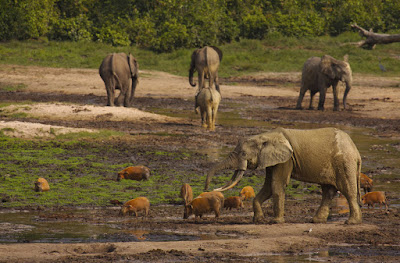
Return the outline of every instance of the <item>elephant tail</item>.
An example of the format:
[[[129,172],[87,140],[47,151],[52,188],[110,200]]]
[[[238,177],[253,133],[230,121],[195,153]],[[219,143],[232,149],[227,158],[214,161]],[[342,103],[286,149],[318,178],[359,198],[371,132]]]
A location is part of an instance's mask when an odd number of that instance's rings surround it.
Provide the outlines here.
[[[110,63],[111,63],[110,67],[112,72],[113,78],[111,78],[113,83],[113,87],[116,89],[121,88],[122,86],[119,78],[117,74],[115,73],[113,63],[114,65],[114,61],[115,53],[112,54],[114,55],[112,55]]]

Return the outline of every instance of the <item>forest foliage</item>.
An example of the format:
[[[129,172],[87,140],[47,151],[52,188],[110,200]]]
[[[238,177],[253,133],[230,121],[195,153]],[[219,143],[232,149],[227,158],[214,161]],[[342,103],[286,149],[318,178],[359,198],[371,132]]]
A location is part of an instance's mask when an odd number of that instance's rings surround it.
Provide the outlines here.
[[[376,32],[392,32],[400,29],[400,1],[396,0],[195,0],[75,0],[0,0],[0,41],[34,39],[41,38],[60,41],[96,41],[117,46],[135,46],[161,52],[167,52],[180,48],[197,47],[207,45],[218,45],[241,39],[262,39],[273,36],[305,37],[330,35],[335,36],[351,30],[350,25],[355,22],[365,28],[372,29]]]

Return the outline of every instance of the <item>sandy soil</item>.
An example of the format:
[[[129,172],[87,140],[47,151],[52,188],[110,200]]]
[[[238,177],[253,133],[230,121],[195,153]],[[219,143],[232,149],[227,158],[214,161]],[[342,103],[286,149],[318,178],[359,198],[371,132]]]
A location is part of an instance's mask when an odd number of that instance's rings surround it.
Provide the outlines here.
[[[208,220],[200,222],[176,220],[168,222],[168,227],[211,234],[219,231],[234,234],[237,238],[200,241],[68,244],[0,244],[0,262],[39,262],[43,261],[64,262],[142,262],[146,261],[165,262],[265,261],[267,256],[278,254],[297,254],[309,251],[322,251],[329,247],[335,251],[342,250],[347,257],[336,257],[333,261],[350,262],[358,261],[369,262],[380,261],[395,262],[399,255],[394,252],[400,241],[399,214],[395,208],[386,213],[380,210],[368,211],[364,216],[364,224],[357,226],[343,225],[345,216],[337,214],[328,224],[309,224],[309,219],[315,211],[306,208],[307,204],[299,202],[295,205],[286,207],[287,223],[280,225],[270,225],[268,221],[255,225],[251,221],[251,209],[247,209],[247,214],[238,220],[235,213],[228,213],[219,221]],[[160,131],[172,133],[189,133],[194,135],[190,142],[172,138],[160,139],[149,136],[137,143],[154,145],[156,139],[158,147],[192,147],[196,148],[234,145],[240,135],[259,133],[259,128],[243,126],[233,127],[218,124],[215,134],[201,129],[199,117],[175,118],[148,112],[152,108],[164,108],[175,114],[183,110],[192,112],[195,89],[189,86],[186,79],[161,72],[142,71],[136,94],[135,108],[106,107],[106,95],[103,83],[96,70],[82,69],[61,69],[2,65],[0,71],[0,86],[23,84],[27,87],[19,92],[0,92],[0,101],[18,102],[18,104],[2,108],[0,128],[8,134],[20,137],[54,136],[54,134],[86,130],[92,132],[102,128],[113,129],[133,134]],[[242,117],[250,120],[275,122],[277,126],[294,122],[314,124],[329,124],[336,123],[358,127],[373,127],[375,135],[400,139],[400,78],[374,77],[355,75],[353,88],[348,97],[349,110],[338,112],[332,112],[332,94],[327,95],[325,112],[302,110],[294,110],[298,94],[300,77],[298,72],[288,73],[262,73],[240,78],[223,79],[221,87],[223,100],[220,110],[228,113],[231,103],[245,103],[246,107],[240,112]],[[354,246],[360,249],[364,247],[380,250],[389,249],[388,257],[378,253],[371,255],[351,252]],[[165,223],[164,219],[152,218],[141,223],[153,226]],[[9,116],[24,113],[29,117],[10,121]],[[303,106],[308,105],[308,98],[304,99]],[[329,260],[328,254],[323,260]],[[25,101],[38,102],[33,104]]]

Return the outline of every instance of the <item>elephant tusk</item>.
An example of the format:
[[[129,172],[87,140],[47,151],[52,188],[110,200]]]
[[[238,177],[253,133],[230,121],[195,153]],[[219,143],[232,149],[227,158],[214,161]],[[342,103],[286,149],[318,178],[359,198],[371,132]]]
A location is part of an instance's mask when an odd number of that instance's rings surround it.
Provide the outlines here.
[[[240,181],[244,174],[244,170],[239,170],[241,171],[235,171],[234,176],[233,174],[232,178],[229,183],[228,182],[225,186],[212,190],[214,191],[218,191],[220,192],[228,190],[232,188],[237,185],[238,182]]]

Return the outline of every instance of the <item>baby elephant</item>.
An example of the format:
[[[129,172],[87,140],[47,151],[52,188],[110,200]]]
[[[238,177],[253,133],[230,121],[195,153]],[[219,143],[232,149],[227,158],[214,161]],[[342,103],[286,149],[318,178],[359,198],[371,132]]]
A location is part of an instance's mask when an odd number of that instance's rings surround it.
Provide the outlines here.
[[[360,187],[364,189],[364,193],[371,192],[372,190],[373,184],[373,180],[368,177],[368,176],[363,173],[360,173]]]
[[[131,166],[129,167],[128,167],[119,172],[117,177],[117,181],[119,181],[122,179],[128,179],[140,181],[141,180],[148,180],[151,174],[150,173],[150,169],[144,166]]]
[[[123,216],[127,214],[125,213],[129,213],[129,215],[132,215],[132,213],[135,213],[135,216],[138,217],[138,212],[143,211],[144,211],[145,215],[143,216],[148,216],[149,211],[150,207],[150,203],[148,199],[145,197],[138,197],[136,198],[126,202],[122,207],[119,214]]]
[[[215,131],[215,123],[216,121],[219,104],[221,100],[221,96],[220,94],[216,89],[212,88],[203,88],[195,98],[196,102],[196,103],[200,108],[201,117],[201,121],[202,127],[206,128],[211,131]]]
[[[202,218],[202,215],[207,213],[214,212],[215,214],[215,218],[218,218],[220,214],[221,205],[221,201],[220,200],[217,196],[213,195],[206,195],[206,196],[194,198],[191,203],[185,206],[184,220],[185,219],[187,219],[190,215],[194,214],[196,220],[198,217]]]
[[[242,199],[243,200],[248,200],[255,197],[255,193],[253,188],[251,186],[247,186],[245,187],[244,187],[241,191],[239,195]]]
[[[50,188],[48,183],[46,179],[42,178],[38,178],[38,179],[35,183],[35,191],[38,192],[44,192],[49,190]]]
[[[224,208],[231,210],[233,208],[239,209],[244,207],[242,201],[242,199],[238,196],[233,196],[225,199],[224,204]]]
[[[385,193],[381,191],[376,191],[374,192],[370,192],[366,194],[362,197],[362,200],[363,204],[368,204],[368,207],[369,209],[371,205],[374,209],[374,204],[377,203],[382,207],[382,204],[384,204],[386,208],[387,211],[388,207],[387,202],[385,195]]]

